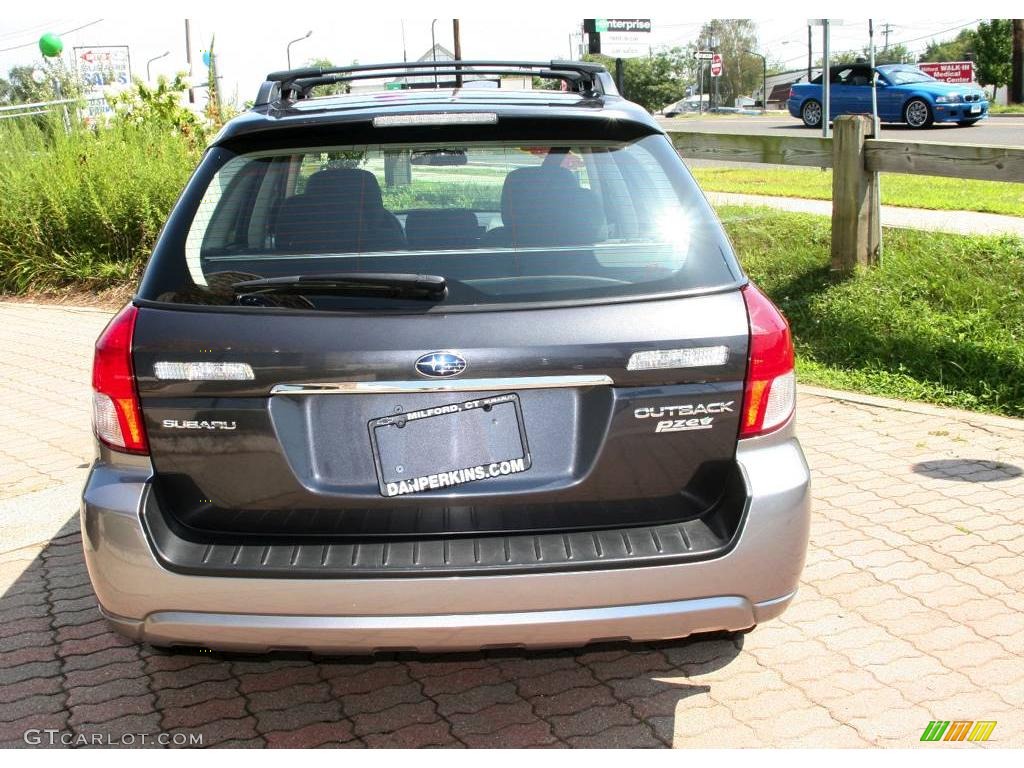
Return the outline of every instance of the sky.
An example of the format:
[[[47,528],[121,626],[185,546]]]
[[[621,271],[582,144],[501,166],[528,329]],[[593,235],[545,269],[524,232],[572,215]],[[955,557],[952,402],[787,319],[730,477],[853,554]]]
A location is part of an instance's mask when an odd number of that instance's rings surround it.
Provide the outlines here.
[[[199,81],[206,81],[200,54],[214,35],[222,94],[229,99],[236,95],[239,103],[253,98],[266,72],[286,68],[286,43],[312,30],[312,36],[291,46],[293,67],[313,58],[327,58],[337,64],[402,61],[403,45],[411,61],[431,49],[431,19],[417,15],[424,3],[387,2],[388,16],[354,15],[345,3],[309,0],[295,7],[275,2],[265,13],[260,2],[240,4],[176,2],[165,7],[114,2],[72,3],[59,0],[42,5],[7,5],[0,23],[0,75],[14,65],[41,61],[36,40],[44,31],[61,34],[69,61],[73,46],[129,45],[133,75],[146,78],[146,60],[170,51],[169,55],[151,63],[152,77],[186,69],[184,18],[191,17],[194,73]],[[570,56],[570,34],[579,31],[582,16],[623,17],[629,15],[558,3],[502,5],[516,12],[498,16],[481,16],[482,9],[495,6],[450,3],[433,5],[430,10],[460,15],[463,58],[552,59]],[[761,49],[795,69],[805,66],[808,16],[815,16],[813,4],[783,3],[772,7],[790,11],[786,17],[758,18],[756,11],[765,4],[726,0],[715,7],[723,15],[754,18],[759,28]],[[920,50],[932,38],[949,38],[978,19],[963,16],[965,5],[933,3],[916,7],[900,3],[898,17],[884,17],[880,10],[875,25],[892,24],[891,43],[908,41],[911,50]],[[692,42],[706,18],[687,15],[681,2],[646,8],[630,4],[630,9],[654,22],[649,44],[655,49]],[[832,29],[832,50],[862,48],[867,42],[867,19],[844,19]],[[435,28],[437,43],[452,48],[452,18],[438,18]],[[818,29],[814,41],[815,58],[820,57],[821,42]]]

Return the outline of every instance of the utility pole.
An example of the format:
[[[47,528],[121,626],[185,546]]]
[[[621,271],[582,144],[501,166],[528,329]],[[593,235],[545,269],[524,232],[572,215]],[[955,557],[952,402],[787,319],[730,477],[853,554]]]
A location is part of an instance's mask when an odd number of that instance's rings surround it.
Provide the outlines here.
[[[192,53],[191,36],[190,19],[185,18],[185,27],[186,61],[188,65],[189,85],[188,93],[189,103],[194,105],[195,101],[194,90],[192,87],[192,78],[193,74],[192,61]]]
[[[810,82],[812,78],[812,69],[813,65],[812,54],[812,26],[808,24],[807,31],[808,48],[807,53],[807,81]]]
[[[889,45],[889,39],[890,35],[893,30],[893,25],[889,23],[884,23],[881,30],[884,37],[884,44],[883,51],[888,51]]]
[[[1024,19],[1012,19],[1012,38],[1011,79],[1009,93],[1009,103],[1024,104]]]
[[[453,21],[454,56],[454,58],[457,62],[462,60],[460,29],[460,20],[456,18]],[[458,65],[456,65],[457,72],[455,82],[456,88],[461,88],[463,83],[462,79],[462,75],[459,71]]]

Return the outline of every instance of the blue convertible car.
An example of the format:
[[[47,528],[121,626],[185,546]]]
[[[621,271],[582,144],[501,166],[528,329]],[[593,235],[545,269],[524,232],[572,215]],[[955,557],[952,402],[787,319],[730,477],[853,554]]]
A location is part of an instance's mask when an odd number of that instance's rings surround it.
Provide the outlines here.
[[[903,122],[914,128],[926,128],[937,122],[953,122],[962,126],[972,125],[988,116],[988,102],[982,89],[974,84],[951,84],[936,80],[913,65],[894,64],[876,66],[878,114],[882,122]],[[846,114],[871,114],[871,67],[865,64],[844,64],[830,68],[830,119]],[[791,87],[788,105],[790,115],[801,119],[808,128],[820,127],[822,118],[822,80],[820,75],[808,83],[798,83]]]

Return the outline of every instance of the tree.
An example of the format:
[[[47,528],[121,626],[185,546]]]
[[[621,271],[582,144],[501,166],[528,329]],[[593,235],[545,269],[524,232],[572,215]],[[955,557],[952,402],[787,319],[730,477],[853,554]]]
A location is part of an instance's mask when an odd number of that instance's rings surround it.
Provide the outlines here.
[[[350,82],[338,82],[329,84],[316,86],[312,89],[312,96],[321,96],[345,94],[350,93],[351,87]],[[307,60],[305,64],[306,67],[315,67],[328,68],[336,66],[330,59],[321,57]]]
[[[993,19],[988,22],[981,22],[977,27],[975,57],[978,82],[982,85],[991,85],[997,88],[1009,84],[1012,73],[1012,25],[1010,19]]]
[[[692,58],[683,48],[675,47],[646,57],[626,59],[624,63],[623,86],[626,98],[639,104],[649,111],[656,111],[686,96],[686,88],[692,69]],[[615,60],[607,56],[587,54],[585,60],[601,63],[611,72],[615,72]],[[560,87],[556,81],[550,81],[555,89]]]
[[[886,48],[875,50],[875,61],[877,65],[885,64],[908,63],[912,61],[913,57],[906,46],[902,44],[894,44]],[[838,51],[830,55],[830,66],[859,63],[865,63],[870,61],[870,48],[866,47],[859,51],[852,50]],[[818,58],[816,66],[820,68],[823,64],[823,58]]]
[[[218,126],[223,123],[223,118],[221,113],[216,64],[216,56],[214,48],[215,44],[215,34],[211,39],[211,41],[208,52],[209,59],[208,72],[206,116],[214,125]]]
[[[951,40],[940,42],[932,40],[926,47],[924,52],[919,58],[920,62],[964,61],[973,59],[976,43],[976,37],[974,29],[963,29]]]
[[[50,101],[61,99],[79,99],[83,93],[82,83],[76,72],[68,68],[58,59],[48,59],[41,65],[18,65],[11,68],[6,79],[0,78],[0,103],[9,105]]]
[[[905,44],[900,43],[894,44],[880,50],[876,49],[875,56],[876,64],[895,64],[912,63],[914,58]],[[864,48],[863,55],[865,60],[869,60],[869,56],[870,52],[869,48]]]
[[[737,97],[753,93],[761,84],[762,66],[760,57],[751,55],[746,51],[758,51],[758,37],[756,23],[750,19],[713,19],[702,27],[698,36],[700,44],[721,54],[723,59],[723,74],[717,79],[718,104],[734,103]],[[710,87],[710,93],[715,94],[713,83]]]

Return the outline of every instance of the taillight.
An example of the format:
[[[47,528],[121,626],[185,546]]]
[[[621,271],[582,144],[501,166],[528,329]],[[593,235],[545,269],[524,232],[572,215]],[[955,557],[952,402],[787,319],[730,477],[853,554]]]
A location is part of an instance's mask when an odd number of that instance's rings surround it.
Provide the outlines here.
[[[93,425],[96,436],[109,447],[117,451],[140,454],[148,453],[148,447],[132,365],[132,342],[137,310],[133,305],[127,305],[111,320],[96,342],[93,367]]]
[[[783,425],[795,409],[794,354],[789,326],[782,314],[768,298],[752,283],[741,289],[748,312],[750,331],[749,357],[739,437],[744,438],[768,433]]]
[[[790,99],[794,98],[796,94],[795,89],[791,88],[789,92],[789,97]]]

